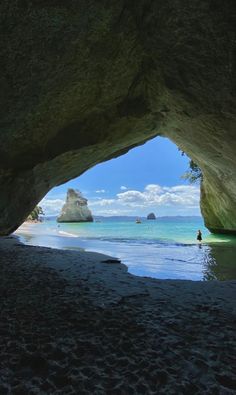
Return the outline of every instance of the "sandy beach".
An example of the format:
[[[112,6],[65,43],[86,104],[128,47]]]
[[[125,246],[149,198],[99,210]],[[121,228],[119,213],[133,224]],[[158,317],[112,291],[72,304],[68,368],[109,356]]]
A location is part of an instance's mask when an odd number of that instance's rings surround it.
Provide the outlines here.
[[[128,274],[126,266],[113,258],[96,253],[80,251],[66,251],[22,245],[16,237],[0,238],[1,255],[0,260],[1,301],[0,342],[1,351],[0,372],[0,394],[129,394],[236,394],[236,281],[211,281],[207,282],[171,280],[164,281]]]

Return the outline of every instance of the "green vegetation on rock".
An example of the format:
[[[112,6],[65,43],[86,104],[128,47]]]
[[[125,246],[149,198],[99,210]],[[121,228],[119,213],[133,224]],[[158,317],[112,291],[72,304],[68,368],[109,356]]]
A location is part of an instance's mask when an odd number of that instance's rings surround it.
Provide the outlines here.
[[[183,174],[181,178],[189,181],[191,184],[196,183],[200,181],[201,182],[203,178],[203,175],[201,170],[197,164],[191,159],[189,162],[189,170]]]
[[[36,206],[31,213],[27,218],[27,220],[38,221],[40,219],[40,215],[44,215],[44,214],[43,210],[41,206]]]

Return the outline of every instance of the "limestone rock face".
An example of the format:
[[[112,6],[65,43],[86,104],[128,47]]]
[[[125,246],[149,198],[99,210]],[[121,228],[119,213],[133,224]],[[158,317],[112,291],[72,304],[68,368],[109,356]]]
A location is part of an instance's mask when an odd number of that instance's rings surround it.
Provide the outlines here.
[[[235,0],[227,0],[223,6],[220,0],[141,0],[137,2],[118,0],[109,2],[92,0],[87,1],[61,0],[45,1],[1,0],[0,5],[0,49],[1,53],[0,72],[0,235],[8,234],[17,228],[50,189],[77,176],[98,163],[120,155],[158,135],[168,137],[190,156],[202,169],[204,180],[202,187],[201,206],[206,225],[213,231],[236,232],[236,115]]]
[[[79,191],[72,189],[68,189],[67,194],[66,202],[62,209],[60,216],[57,219],[58,222],[92,222],[93,220],[92,214],[87,205],[87,199],[83,197],[81,193]]]
[[[147,219],[150,220],[155,220],[156,218],[155,214],[154,213],[150,213],[147,215]]]

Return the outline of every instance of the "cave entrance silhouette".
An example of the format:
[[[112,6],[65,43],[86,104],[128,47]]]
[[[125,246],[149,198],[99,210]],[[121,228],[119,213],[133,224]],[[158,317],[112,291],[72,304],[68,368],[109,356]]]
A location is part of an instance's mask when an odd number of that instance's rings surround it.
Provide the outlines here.
[[[61,207],[64,202],[67,188],[79,189],[88,200],[91,207],[95,215],[117,215],[146,216],[148,211],[156,211],[158,216],[169,215],[200,215],[199,202],[199,191],[200,187],[199,183],[192,185],[182,177],[188,168],[190,159],[179,150],[176,145],[166,138],[158,137],[149,141],[143,145],[132,149],[126,154],[98,165],[87,171],[82,175],[50,191],[40,204],[42,205],[45,213],[49,215],[57,215]]]

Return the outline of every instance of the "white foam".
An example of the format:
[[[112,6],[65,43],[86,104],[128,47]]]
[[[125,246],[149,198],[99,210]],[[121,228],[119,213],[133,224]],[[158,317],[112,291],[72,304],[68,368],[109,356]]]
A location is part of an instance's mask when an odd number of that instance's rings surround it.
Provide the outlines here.
[[[67,232],[63,231],[58,231],[58,233],[62,235],[67,237],[71,237],[78,238],[78,236],[72,233]]]

